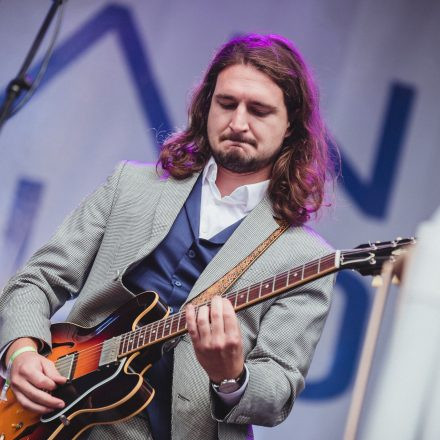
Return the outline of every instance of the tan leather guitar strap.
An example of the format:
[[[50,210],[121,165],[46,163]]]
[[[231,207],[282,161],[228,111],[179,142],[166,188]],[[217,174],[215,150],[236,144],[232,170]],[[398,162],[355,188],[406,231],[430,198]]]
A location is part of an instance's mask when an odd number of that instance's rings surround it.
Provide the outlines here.
[[[202,292],[192,300],[189,303],[196,305],[207,303],[216,295],[221,295],[226,292],[229,287],[234,284],[239,277],[262,255],[269,246],[273,243],[288,229],[289,225],[288,223],[282,223],[277,229],[246,257],[232,269],[207,289]]]

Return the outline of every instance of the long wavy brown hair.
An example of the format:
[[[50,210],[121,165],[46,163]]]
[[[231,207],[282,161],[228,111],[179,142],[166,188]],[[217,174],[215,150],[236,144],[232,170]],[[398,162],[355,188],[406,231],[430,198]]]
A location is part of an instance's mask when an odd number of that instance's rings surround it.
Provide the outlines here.
[[[232,39],[218,50],[201,83],[194,91],[189,108],[189,122],[186,130],[172,134],[165,141],[159,157],[158,163],[166,173],[177,179],[184,179],[201,170],[212,155],[207,133],[207,122],[212,98],[219,73],[229,66],[238,64],[251,65],[271,78],[282,90],[290,124],[290,135],[285,138],[279,155],[273,165],[268,192],[276,219],[295,225],[301,225],[309,219],[311,214],[317,212],[323,203],[326,180],[335,176],[326,130],[320,116],[318,91],[301,55],[287,39],[277,35],[249,34]]]

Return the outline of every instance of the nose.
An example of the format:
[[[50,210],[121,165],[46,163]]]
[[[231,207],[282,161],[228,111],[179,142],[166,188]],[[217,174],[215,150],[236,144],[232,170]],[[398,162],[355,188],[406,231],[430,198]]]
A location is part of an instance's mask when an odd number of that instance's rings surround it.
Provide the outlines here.
[[[232,131],[237,132],[246,132],[249,128],[247,115],[247,111],[245,105],[239,104],[235,109],[231,115],[231,119],[229,125]]]

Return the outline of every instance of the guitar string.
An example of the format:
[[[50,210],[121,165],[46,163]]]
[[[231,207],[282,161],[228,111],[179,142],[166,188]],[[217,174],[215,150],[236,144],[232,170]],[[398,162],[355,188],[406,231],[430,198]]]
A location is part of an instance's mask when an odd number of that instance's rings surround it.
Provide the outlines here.
[[[178,315],[177,324],[178,322],[176,331],[186,330],[186,315],[184,310],[181,311],[164,319],[162,319],[145,325],[137,329],[119,335],[121,339],[119,347],[122,345],[129,344],[144,332],[144,343],[147,337],[150,339],[153,326],[156,325],[158,329],[155,329],[156,335],[162,333],[162,337],[148,342],[157,342],[172,335],[170,333],[164,335],[165,327],[167,325],[173,328],[173,321]],[[238,294],[247,293],[256,288],[260,289],[257,299],[260,299],[277,289],[273,289],[269,292],[262,294],[261,290],[264,283],[271,282],[273,287],[278,279],[285,277],[287,282],[292,273],[305,271],[312,267],[328,263],[330,261],[334,261],[335,253],[332,253],[307,263],[302,266],[296,267],[284,272],[280,273],[269,279],[263,280],[246,288],[221,295],[228,299],[233,299],[238,298]],[[81,361],[85,361],[96,355],[100,355],[104,343],[99,343],[85,349],[71,353],[72,355],[81,356]],[[55,363],[57,367],[62,368],[67,366],[72,362],[68,359],[69,354],[64,357],[57,360]],[[199,305],[195,306],[196,314],[201,306],[210,304],[206,302]],[[185,327],[180,326],[183,319],[185,323]]]
[[[152,342],[157,342],[162,339],[169,338],[173,332],[163,335],[167,326],[173,329],[173,320],[178,316],[176,331],[186,330],[186,321],[185,311],[183,310],[164,319],[147,324],[138,329],[121,334],[121,338],[119,348],[123,345],[132,343],[138,336],[143,336],[144,346]],[[313,261],[278,274],[270,278],[254,284],[245,288],[222,295],[228,299],[237,299],[240,294],[248,294],[252,289],[259,288],[260,290],[257,299],[260,299],[272,293],[277,280],[284,277],[288,280],[292,273],[302,271],[303,274],[311,267],[324,264],[334,260],[336,253],[332,253]],[[374,247],[345,250],[340,250],[341,256],[348,256],[368,253],[390,247],[390,244],[376,244]],[[90,347],[73,353],[71,353],[81,357],[82,361],[100,354],[102,350],[103,342]],[[265,282],[272,282],[272,290],[262,295],[261,289]],[[64,366],[62,357],[54,363],[60,368],[71,363],[66,357]],[[163,333],[161,338],[150,340],[154,324],[157,326],[154,337],[155,339],[157,334]],[[199,305],[195,306],[196,314],[201,306],[210,304],[205,302]],[[181,327],[182,318],[184,319],[185,327]],[[392,248],[402,247],[402,244],[397,244]],[[149,343],[145,344],[146,337],[148,337]],[[302,275],[301,281],[305,280]],[[403,246],[410,244],[406,242]],[[248,303],[248,301],[242,304]]]
[[[156,342],[162,339],[169,339],[172,333],[176,331],[185,330],[186,327],[181,326],[182,317],[186,325],[186,319],[184,310],[171,316],[161,320],[150,323],[136,330],[121,334],[121,339],[119,347],[126,344],[128,345],[135,341],[137,337],[143,336],[143,344],[144,346],[151,342]],[[304,267],[304,272],[309,268],[318,264],[325,264],[330,261],[334,260],[335,254],[330,254],[318,259],[299,267],[293,268],[288,271],[279,274],[268,280],[264,280],[246,288],[223,295],[229,299],[236,299],[240,293],[247,293],[252,289],[256,287],[260,289],[258,297],[254,299],[260,299],[277,289],[274,289],[261,295],[261,288],[264,282],[270,281],[274,283],[281,278],[286,278],[287,281],[292,272],[299,271]],[[81,355],[81,360],[83,361],[94,356],[100,355],[103,343],[75,352],[75,354]],[[165,333],[167,327],[174,328],[173,320],[180,314],[177,324],[176,330],[169,333]],[[157,328],[152,333],[156,332],[153,341],[150,340],[154,324]],[[198,308],[209,303],[204,303],[196,306],[196,313]],[[56,364],[63,367],[61,358]],[[65,364],[70,364],[69,359],[65,359]],[[145,345],[145,341],[148,336],[149,342]],[[157,339],[157,334],[163,334]],[[135,348],[133,347],[127,351],[131,351]],[[139,338],[136,343],[139,344]]]

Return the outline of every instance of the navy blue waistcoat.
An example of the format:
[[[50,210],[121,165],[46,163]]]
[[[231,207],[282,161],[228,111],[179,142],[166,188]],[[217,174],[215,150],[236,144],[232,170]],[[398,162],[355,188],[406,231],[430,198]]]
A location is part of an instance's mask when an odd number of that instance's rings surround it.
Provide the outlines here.
[[[199,177],[184,206],[180,212],[167,235],[157,248],[126,276],[127,284],[134,286],[141,291],[152,290],[158,293],[163,301],[170,306],[172,313],[178,311],[186,299],[192,287],[206,266],[219,250],[239,224],[241,220],[228,227],[209,240],[199,238],[201,187],[201,177]],[[171,395],[173,355],[172,351],[165,354],[149,371],[147,375],[148,381],[156,390],[156,394],[153,400],[147,408],[154,439],[159,440],[169,440],[171,436]]]

